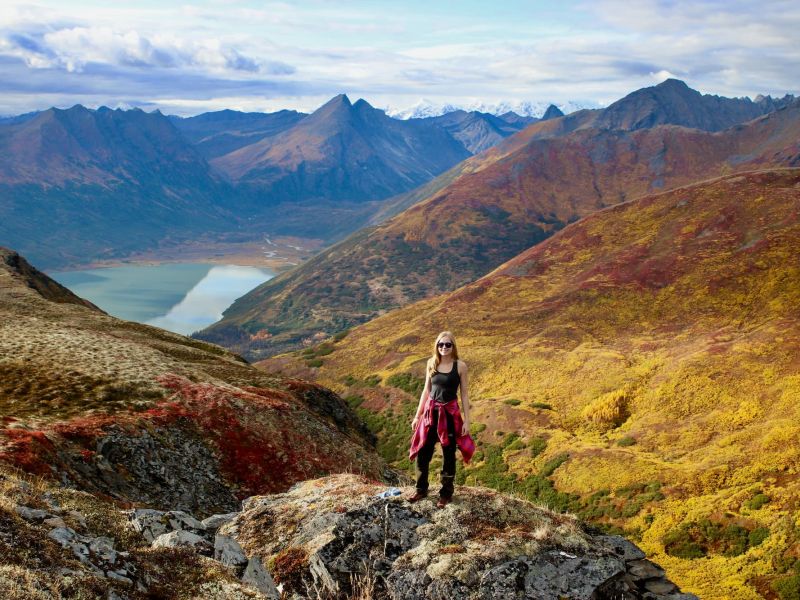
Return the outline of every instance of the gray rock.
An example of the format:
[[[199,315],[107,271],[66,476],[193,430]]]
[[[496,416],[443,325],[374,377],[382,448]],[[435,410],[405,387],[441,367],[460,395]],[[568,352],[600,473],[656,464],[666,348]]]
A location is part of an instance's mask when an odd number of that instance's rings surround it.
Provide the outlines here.
[[[659,595],[663,595],[670,594],[677,591],[677,586],[668,580],[662,579],[656,579],[652,580],[649,580],[644,583],[644,588],[650,592]]]
[[[127,577],[120,575],[113,571],[109,571],[104,575],[109,579],[127,585],[133,586],[133,580]]]
[[[218,534],[215,536],[214,551],[214,559],[220,561],[224,566],[237,567],[247,564],[248,560],[243,550],[237,541],[228,536]]]
[[[626,561],[640,560],[646,557],[645,553],[633,543],[623,537],[614,535],[606,535],[604,536],[598,536],[598,540],[613,550]]]
[[[79,535],[72,529],[68,527],[58,527],[48,532],[48,537],[59,543],[64,548],[69,548],[80,561],[85,564],[90,564],[89,558],[90,552],[87,544],[90,539]]]
[[[648,560],[643,559],[643,560],[628,561],[628,571],[631,576],[638,580],[658,579],[664,577],[665,572],[662,568]]]
[[[89,550],[100,559],[108,563],[113,564],[117,561],[117,552],[113,549],[114,540],[107,537],[98,537],[92,539],[89,543]]]
[[[202,554],[211,554],[213,549],[208,541],[204,538],[198,535],[188,531],[174,531],[160,535],[156,538],[152,544],[152,548],[174,548],[183,546],[187,546]]]
[[[151,509],[135,509],[129,516],[131,525],[135,531],[140,532],[147,541],[151,543],[159,536],[169,531],[166,519],[164,518],[165,512]]]
[[[46,519],[56,516],[40,509],[35,509],[25,506],[20,505],[15,507],[15,510],[19,516],[27,521],[37,523],[41,523]]]
[[[66,527],[65,521],[60,517],[55,516],[43,520],[43,524],[53,528],[60,527]]]
[[[215,531],[227,523],[231,521],[239,514],[233,511],[232,513],[220,514],[213,515],[207,518],[202,520],[202,524],[205,529],[211,531]]]
[[[624,573],[625,567],[624,562],[621,558],[613,556],[592,555],[570,558],[556,551],[550,551],[534,556],[526,556],[503,563],[487,571],[482,578],[479,587],[479,598],[489,600],[496,598],[535,598],[543,600],[558,600],[565,596],[575,600],[594,598],[597,590],[608,581]]]
[[[313,578],[323,589],[332,594],[336,594],[339,589],[338,583],[334,580],[325,563],[318,554],[314,554],[309,561],[309,569]]]
[[[241,582],[256,588],[261,592],[270,600],[280,600],[280,594],[277,589],[272,578],[263,565],[261,561],[258,557],[254,557],[249,560]]]
[[[169,524],[173,530],[183,530],[197,532],[206,530],[206,528],[203,523],[196,519],[186,512],[177,510],[175,511],[170,511],[165,514],[168,520]]]
[[[386,585],[388,597],[392,600],[403,600],[414,597],[413,594],[419,595],[420,591],[425,589],[431,584],[432,580],[430,576],[423,570],[398,570],[390,573],[386,581]]]

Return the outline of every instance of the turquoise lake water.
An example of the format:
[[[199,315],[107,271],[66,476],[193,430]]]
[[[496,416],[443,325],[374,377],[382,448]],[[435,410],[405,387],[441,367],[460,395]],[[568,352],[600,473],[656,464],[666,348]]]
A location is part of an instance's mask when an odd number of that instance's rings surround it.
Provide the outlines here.
[[[253,267],[191,263],[177,263],[151,266],[135,265],[48,274],[55,280],[112,315],[123,319],[145,323],[186,335],[199,330],[219,320],[223,311],[237,299],[255,287],[272,278],[274,274],[264,269]]]

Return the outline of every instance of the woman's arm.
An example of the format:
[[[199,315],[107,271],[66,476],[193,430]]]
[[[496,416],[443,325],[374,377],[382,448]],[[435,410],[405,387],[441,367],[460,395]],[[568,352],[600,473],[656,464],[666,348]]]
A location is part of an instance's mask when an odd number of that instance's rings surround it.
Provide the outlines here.
[[[420,418],[421,418],[427,398],[430,392],[431,385],[430,378],[430,368],[429,370],[430,360],[427,366],[426,364],[426,375],[425,384],[422,392],[420,398],[417,410],[411,426],[412,430],[416,430]]]
[[[465,362],[458,360],[461,400],[463,412],[463,424],[462,435],[466,435],[469,434],[470,426],[470,422],[469,409],[470,411],[468,392],[468,372],[466,363]]]

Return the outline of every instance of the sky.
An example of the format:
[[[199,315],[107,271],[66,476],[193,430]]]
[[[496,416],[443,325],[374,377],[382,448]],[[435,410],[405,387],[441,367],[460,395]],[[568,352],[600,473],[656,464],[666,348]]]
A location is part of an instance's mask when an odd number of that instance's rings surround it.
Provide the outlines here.
[[[487,1],[457,0],[252,2],[233,0],[208,0],[203,2],[58,0],[26,2],[3,0],[0,10],[0,115],[13,115],[55,106],[136,107],[186,116],[223,108],[268,112],[286,108],[310,112],[339,92],[389,110],[406,108],[423,101],[464,105],[505,101],[604,106],[631,92],[675,76],[703,93],[736,96],[800,94],[800,3],[795,0],[698,0],[690,2],[667,0],[606,0],[576,1],[505,0],[492,6]]]

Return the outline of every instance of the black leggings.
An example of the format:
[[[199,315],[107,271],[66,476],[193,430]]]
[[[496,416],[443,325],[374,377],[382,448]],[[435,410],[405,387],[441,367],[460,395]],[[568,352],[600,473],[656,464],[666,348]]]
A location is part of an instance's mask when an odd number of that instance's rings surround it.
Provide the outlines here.
[[[441,487],[439,493],[440,497],[451,499],[454,492],[454,481],[456,470],[456,438],[453,418],[449,413],[445,413],[447,422],[448,440],[448,445],[442,447],[443,455],[443,467],[441,473]],[[439,411],[434,408],[432,424],[428,430],[425,443],[418,453],[416,459],[418,477],[416,483],[417,491],[424,494],[428,492],[429,465],[433,455],[436,443],[439,442],[437,428]]]

